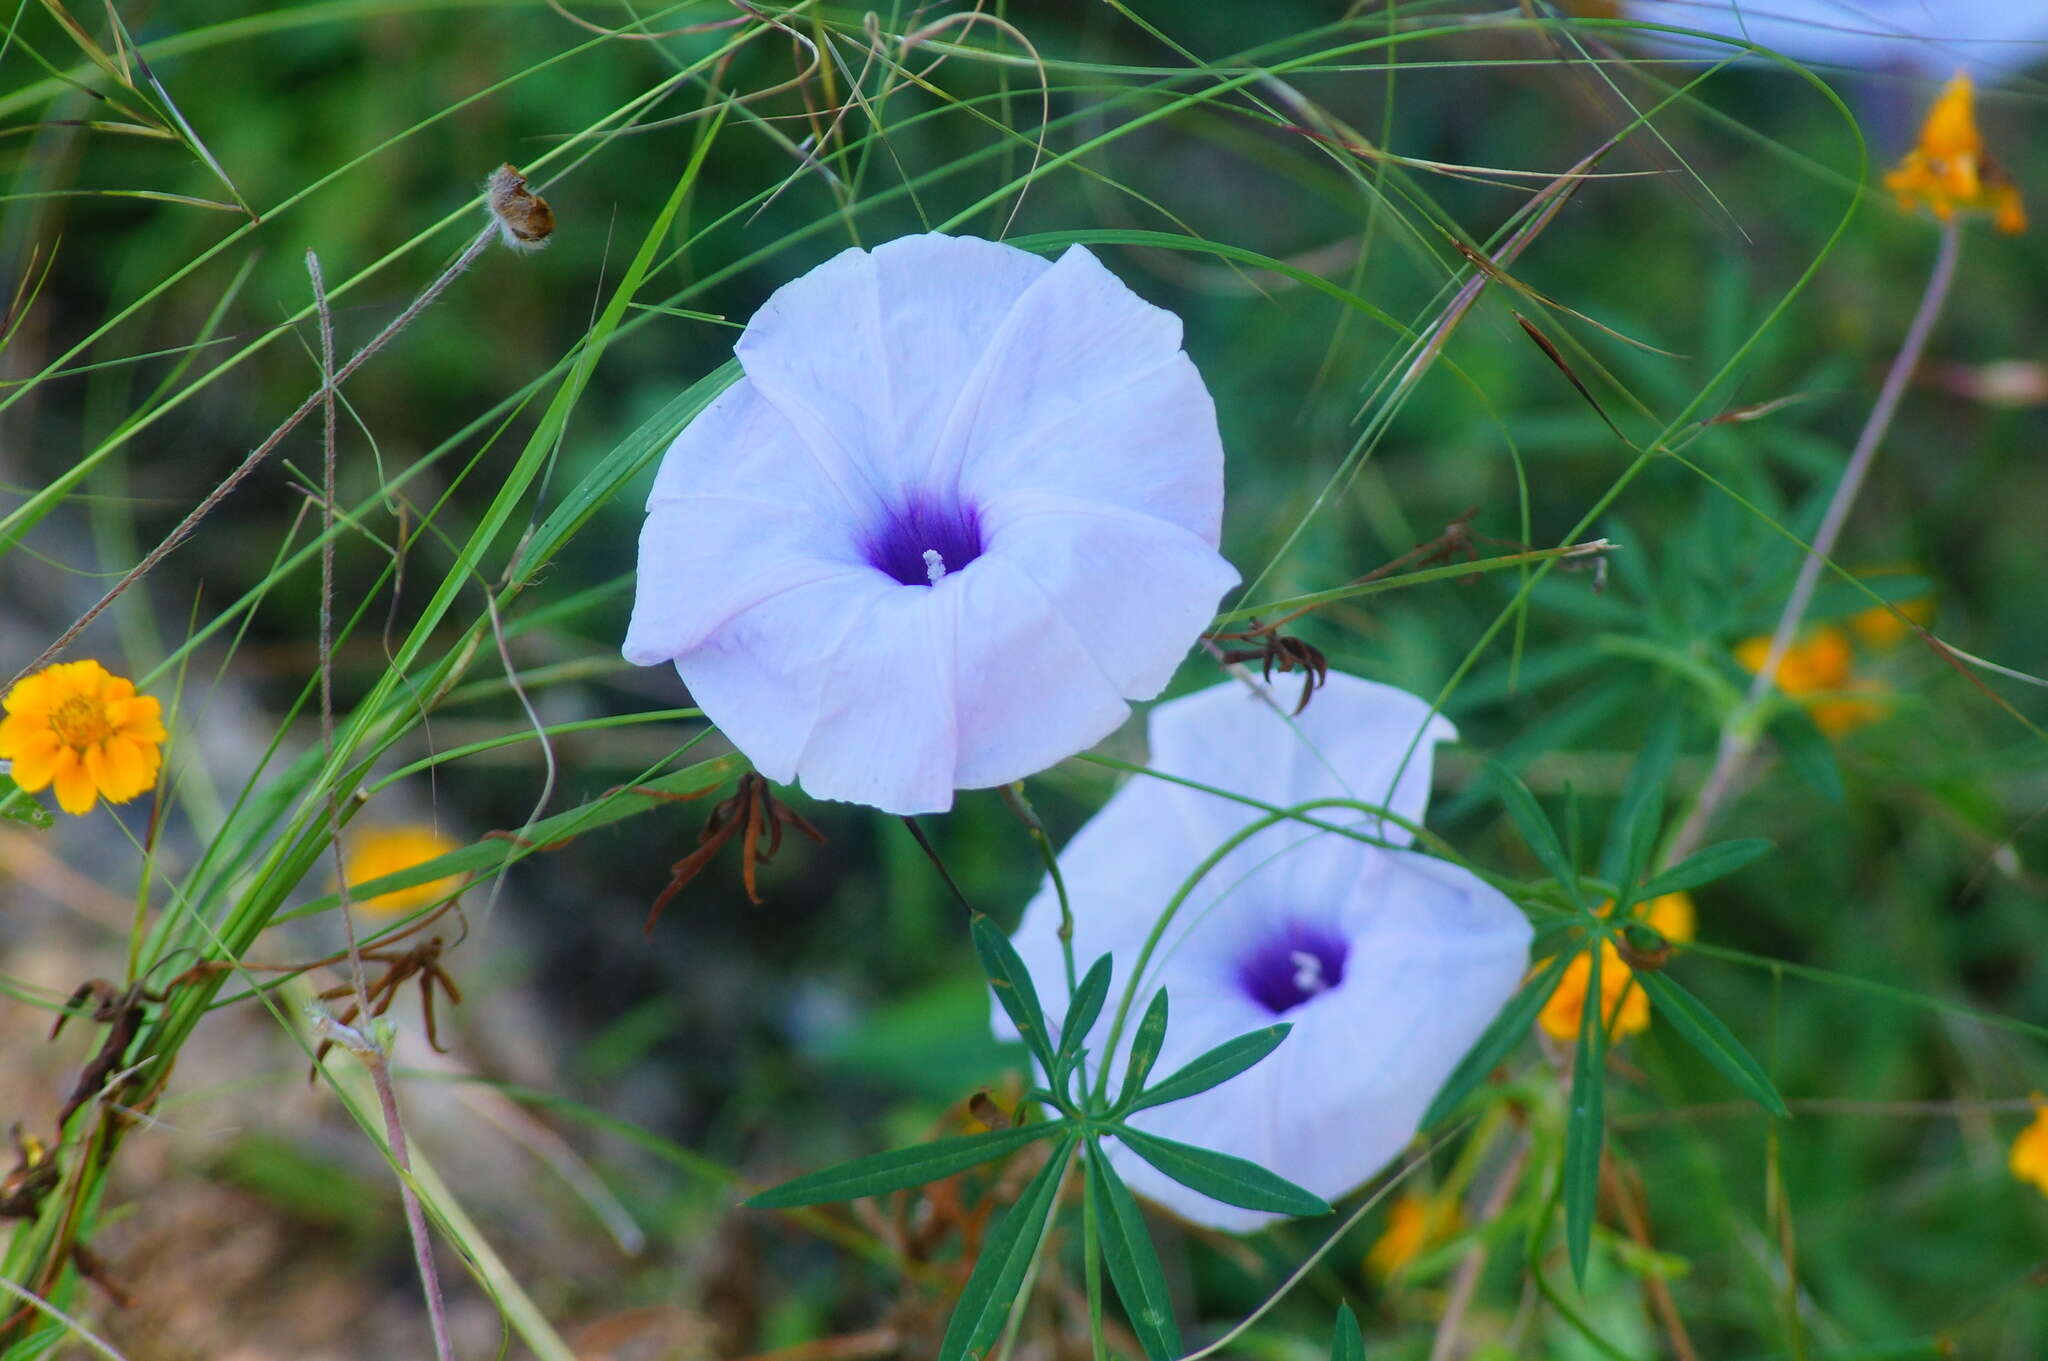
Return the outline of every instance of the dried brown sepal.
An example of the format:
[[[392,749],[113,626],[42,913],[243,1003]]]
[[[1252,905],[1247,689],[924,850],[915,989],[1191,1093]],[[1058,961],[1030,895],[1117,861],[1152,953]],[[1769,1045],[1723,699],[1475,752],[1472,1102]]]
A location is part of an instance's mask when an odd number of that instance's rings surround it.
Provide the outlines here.
[[[1011,1128],[1014,1122],[1011,1116],[1003,1110],[988,1090],[984,1088],[975,1092],[968,1100],[968,1112],[971,1118],[990,1131],[1005,1130]]]
[[[757,890],[757,865],[771,861],[781,848],[784,827],[793,827],[818,844],[826,844],[824,835],[773,795],[769,782],[754,771],[741,774],[735,793],[714,807],[698,835],[698,848],[671,866],[671,880],[652,904],[644,927],[650,937],[662,913],[678,894],[704,870],[719,851],[736,838],[740,841],[743,886],[751,903],[764,904]]]
[[[358,956],[364,964],[376,963],[384,966],[384,973],[364,987],[371,1017],[381,1017],[386,1013],[406,982],[418,978],[425,1029],[430,1044],[437,1053],[448,1052],[438,1041],[435,1001],[436,985],[445,993],[451,1006],[462,1003],[461,991],[441,962],[447,943],[438,935],[402,951],[383,949],[362,950]],[[334,1001],[353,994],[353,983],[344,983],[317,994],[322,1001]],[[353,1025],[360,1015],[361,1003],[354,1000],[336,1019],[342,1027]],[[309,1082],[317,1077],[319,1066],[335,1041],[324,1039],[315,1051]]]
[[[60,1131],[83,1104],[102,1091],[110,1079],[125,1066],[127,1054],[145,1019],[146,1004],[166,1001],[166,993],[153,992],[141,981],[124,989],[103,979],[91,979],[77,987],[54,1024],[49,1037],[54,1041],[74,1014],[81,1014],[109,1029],[93,1059],[81,1070],[80,1077],[60,1113],[57,1124]],[[94,1004],[90,1013],[80,1009],[88,1000]]]
[[[1675,953],[1675,947],[1667,938],[1653,928],[1641,922],[1629,922],[1617,935],[1614,942],[1618,954],[1631,969],[1638,972],[1658,972],[1667,965]]]
[[[513,251],[528,252],[544,248],[555,230],[556,219],[546,200],[528,189],[525,177],[508,162],[491,174],[486,185],[487,206],[498,228],[501,243]]]
[[[1223,651],[1220,659],[1227,664],[1261,664],[1262,678],[1269,681],[1276,668],[1284,674],[1298,670],[1303,673],[1302,692],[1293,713],[1297,715],[1304,711],[1314,692],[1327,682],[1329,663],[1321,650],[1298,638],[1276,633],[1263,633],[1255,627],[1240,633],[1211,635],[1219,640],[1251,642],[1251,647]]]

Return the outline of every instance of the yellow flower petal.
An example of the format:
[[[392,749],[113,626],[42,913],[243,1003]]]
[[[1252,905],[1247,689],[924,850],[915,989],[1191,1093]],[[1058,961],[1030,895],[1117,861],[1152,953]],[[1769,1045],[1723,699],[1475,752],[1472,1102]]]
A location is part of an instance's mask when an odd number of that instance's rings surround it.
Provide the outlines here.
[[[2015,1138],[2009,1153],[2009,1168],[2015,1178],[2034,1185],[2048,1195],[2048,1104],[2037,1093],[2034,1098],[2037,1109],[2033,1121]]]
[[[1695,939],[1696,909],[1689,895],[1682,891],[1659,896],[1637,909],[1645,922],[1671,942],[1683,944]]]
[[[65,747],[60,753],[53,781],[59,805],[66,812],[81,816],[92,811],[96,801],[95,783],[84,762],[75,751]]]
[[[67,750],[46,731],[35,735],[42,739],[31,746],[26,744],[16,750],[13,756],[12,777],[20,788],[29,792],[38,791],[50,783],[59,764],[59,759]]]

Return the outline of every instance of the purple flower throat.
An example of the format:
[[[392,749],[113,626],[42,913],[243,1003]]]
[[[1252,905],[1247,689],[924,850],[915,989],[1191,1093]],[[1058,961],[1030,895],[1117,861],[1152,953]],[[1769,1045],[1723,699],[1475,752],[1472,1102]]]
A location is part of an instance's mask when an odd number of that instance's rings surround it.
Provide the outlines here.
[[[1237,977],[1246,994],[1276,1016],[1284,1014],[1341,984],[1349,946],[1342,936],[1323,926],[1292,920],[1242,954],[1237,965]]]
[[[983,545],[977,509],[972,505],[915,492],[901,505],[886,512],[881,524],[869,533],[862,546],[865,561],[906,586],[934,586],[945,574],[961,570],[981,554]]]

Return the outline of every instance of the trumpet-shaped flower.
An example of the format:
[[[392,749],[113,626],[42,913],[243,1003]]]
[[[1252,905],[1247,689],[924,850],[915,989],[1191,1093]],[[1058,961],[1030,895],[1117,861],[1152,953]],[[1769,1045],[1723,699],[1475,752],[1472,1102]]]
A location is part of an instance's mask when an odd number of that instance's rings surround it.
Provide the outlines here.
[[[17,682],[4,697],[5,720],[0,720],[0,757],[12,760],[12,779],[28,793],[53,785],[61,809],[76,816],[91,812],[98,796],[114,803],[126,802],[154,787],[160,767],[160,745],[167,739],[157,698],[137,694],[133,682],[109,673],[99,662],[91,660],[57,664]]]
[[[2021,0],[1792,0],[1627,0],[1628,18],[1706,32],[1768,48],[1801,61],[1873,71],[1901,71],[1939,76],[1962,66],[1988,76],[2021,70],[2048,57],[2048,8]],[[1719,60],[1734,50],[1725,44],[1670,38],[1669,44]]]
[[[1973,86],[1968,74],[1957,73],[1931,106],[1916,143],[1884,178],[1884,185],[1907,212],[1924,205],[1939,220],[1946,221],[1959,212],[1989,211],[1998,231],[2012,235],[2026,230],[2027,220],[2017,186],[1987,154],[1975,120]]]
[[[799,781],[808,793],[905,814],[948,809],[955,789],[994,786],[1027,776],[1098,741],[1166,683],[1237,574],[1218,554],[1223,454],[1211,398],[1181,344],[1178,318],[1139,299],[1081,247],[1053,261],[988,241],[925,234],[839,255],[776,292],[750,322],[736,348],[745,376],[708,406],[666,452],[650,498],[625,657],[640,665],[672,660],[704,712],[769,780]]]
[[[1222,1086],[1129,1116],[1134,1128],[1246,1158],[1328,1199],[1358,1186],[1404,1146],[1441,1083],[1516,987],[1526,959],[1530,928],[1510,902],[1468,871],[1413,851],[1399,821],[1346,807],[1325,807],[1308,815],[1390,844],[1383,846],[1286,820],[1254,832],[1203,875],[1164,930],[1134,996],[1134,1017],[1164,988],[1171,1018],[1153,1073],[1162,1076],[1226,1039],[1282,1021],[1294,1028],[1272,1056]],[[1168,901],[1205,858],[1265,813],[1321,798],[1351,798],[1419,822],[1428,798],[1433,745],[1454,731],[1414,695],[1333,671],[1312,705],[1296,719],[1270,691],[1232,682],[1160,705],[1149,717],[1151,770],[1237,795],[1236,799],[1165,780],[1136,776],[1074,837],[1059,858],[1074,917],[1074,950],[1082,965],[1111,952],[1117,996]],[[1109,1156],[1133,1187],[1189,1219],[1233,1231],[1256,1229],[1274,1216],[1225,1205],[1173,1182],[1117,1144]],[[1055,1016],[1066,998],[1056,893],[1048,883],[1028,905],[1014,943]],[[1105,1014],[1087,1039],[1091,1067],[1107,1057],[1114,1085],[1128,1054],[1103,1055],[1112,1021]]]
[[[426,825],[408,824],[367,828],[353,835],[345,846],[343,864],[345,881],[352,887],[406,871],[459,849],[461,845]],[[460,883],[461,875],[449,876],[355,900],[355,905],[371,913],[401,913],[423,907],[447,897]]]

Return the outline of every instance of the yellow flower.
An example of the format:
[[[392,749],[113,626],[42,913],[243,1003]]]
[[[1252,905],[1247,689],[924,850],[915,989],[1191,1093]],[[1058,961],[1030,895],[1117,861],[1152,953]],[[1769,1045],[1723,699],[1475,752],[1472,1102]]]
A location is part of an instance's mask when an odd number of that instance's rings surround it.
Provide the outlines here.
[[[1648,1029],[1651,1008],[1644,990],[1634,982],[1633,973],[1610,941],[1601,942],[1600,1013],[1608,1018],[1610,1044]],[[1590,952],[1581,952],[1569,962],[1557,985],[1539,1013],[1538,1022],[1547,1034],[1564,1043],[1578,1040],[1592,969]]]
[[[1400,1194],[1389,1206],[1386,1227],[1367,1254],[1365,1265],[1369,1273],[1382,1279],[1392,1278],[1424,1251],[1446,1240],[1462,1228],[1462,1214],[1455,1200],[1448,1197],[1434,1197],[1411,1191]]]
[[[2009,1152],[2009,1166],[2014,1178],[2027,1182],[2048,1193],[2048,1099],[2038,1092],[2031,1094],[2036,1113],[2032,1121],[2015,1139]]]
[[[1610,1018],[1610,1043],[1647,1030],[1652,1010],[1645,990],[1635,983],[1633,971],[1611,942],[1601,943],[1601,1013]],[[1568,965],[1537,1019],[1544,1031],[1561,1042],[1575,1042],[1579,1035],[1592,966],[1589,953],[1580,953]],[[1673,943],[1684,944],[1694,939],[1697,912],[1688,893],[1673,892],[1634,906],[1632,913]],[[1611,899],[1596,910],[1605,916],[1613,907]]]
[[[1853,655],[1847,632],[1831,625],[1818,628],[1786,649],[1776,673],[1776,687],[1789,696],[1802,699],[1817,726],[1834,738],[1884,717],[1890,708],[1876,695],[1877,684],[1854,679]],[[1733,652],[1739,664],[1753,673],[1761,670],[1769,655],[1771,638],[1761,635],[1738,642]]]
[[[1959,210],[1991,212],[1997,231],[2014,235],[2026,229],[2027,219],[2017,187],[1985,152],[1974,116],[1973,86],[1967,74],[1958,73],[1935,100],[1921,129],[1918,142],[1884,178],[1884,186],[1908,212],[1924,204],[1938,220],[1947,221]]]
[[[76,816],[91,812],[99,795],[114,803],[126,802],[154,787],[160,767],[160,745],[167,739],[158,699],[137,694],[131,681],[111,674],[95,660],[57,664],[21,680],[4,697],[5,720],[0,720],[0,758],[12,759],[12,778],[24,790],[32,793],[52,784],[61,809]]]
[[[1896,646],[1912,635],[1912,625],[1927,626],[1934,617],[1934,600],[1927,595],[1894,602],[1897,613],[1883,605],[1872,606],[1852,616],[1848,625],[1861,643],[1872,649],[1888,649]],[[1898,564],[1859,570],[1858,575],[1868,579],[1909,574],[1919,569],[1909,564]]]
[[[346,881],[353,886],[395,874],[460,849],[459,844],[420,824],[366,829],[356,834],[347,848],[344,867]],[[451,894],[460,885],[461,875],[454,875],[382,893],[356,903],[365,910],[381,913],[405,912],[431,904]]]

